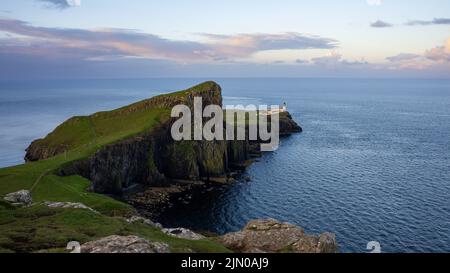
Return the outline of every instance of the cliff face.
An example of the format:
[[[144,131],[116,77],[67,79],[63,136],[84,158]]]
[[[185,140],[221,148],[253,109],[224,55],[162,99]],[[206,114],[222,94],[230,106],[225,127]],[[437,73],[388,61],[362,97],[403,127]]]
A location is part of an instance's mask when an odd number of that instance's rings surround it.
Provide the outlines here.
[[[125,189],[136,184],[148,186],[160,186],[167,185],[169,179],[198,180],[207,180],[212,177],[224,176],[228,170],[227,146],[225,141],[204,142],[198,141],[189,141],[175,142],[171,139],[169,126],[147,135],[137,137],[111,145],[106,146],[92,156],[89,160],[89,178],[93,183],[93,188],[95,192],[120,194]]]
[[[122,190],[131,186],[136,183],[151,186],[156,186],[161,185],[164,181],[164,177],[155,165],[154,158],[156,141],[149,136],[141,136],[132,138],[118,143],[106,146],[93,155],[89,160],[89,165],[88,178],[92,181],[93,191],[101,193],[107,193],[120,194]]]
[[[170,129],[175,119],[168,118],[150,129],[143,130],[139,134],[105,145],[92,154],[88,158],[67,164],[59,169],[59,175],[71,175],[78,174],[92,181],[93,190],[99,193],[120,194],[134,185],[153,186],[160,186],[167,185],[171,179],[194,180],[207,180],[219,177],[226,178],[227,173],[233,167],[241,164],[249,159],[258,145],[252,144],[248,141],[188,141],[174,142],[171,136]],[[185,91],[160,96],[147,100],[113,111],[115,116],[133,115],[152,108],[170,109],[174,106],[180,104],[188,105],[193,111],[194,97],[203,97],[203,108],[211,104],[222,105],[221,87],[214,82],[208,82]],[[31,161],[44,159],[62,153],[63,149],[57,149],[69,144],[44,139],[33,142],[27,150],[26,160]],[[300,127],[293,121],[289,114],[284,113],[280,117],[280,127],[282,135],[300,131]],[[113,114],[98,113],[88,118],[96,120]],[[63,124],[46,138],[59,139],[54,135],[65,128]]]
[[[228,170],[227,146],[225,141],[186,141],[176,142],[172,140],[170,129],[175,119],[171,119],[153,130],[140,136],[107,146],[96,153],[90,160],[90,178],[93,183],[94,191],[102,193],[120,193],[125,189],[135,184],[142,184],[148,186],[159,186],[169,182],[166,178],[171,179],[198,180],[207,180],[212,177],[224,176]],[[156,105],[171,108],[176,105],[185,104],[193,110],[194,97],[202,97],[204,107],[211,104],[222,105],[221,88],[216,84],[212,84],[206,89],[178,95],[161,96],[156,99]]]

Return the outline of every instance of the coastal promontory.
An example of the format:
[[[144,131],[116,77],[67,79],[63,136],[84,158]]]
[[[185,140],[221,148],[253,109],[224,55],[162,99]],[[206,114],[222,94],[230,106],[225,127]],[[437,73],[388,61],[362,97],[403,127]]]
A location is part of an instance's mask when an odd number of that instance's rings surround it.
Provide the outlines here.
[[[256,157],[261,156],[260,140],[189,140],[175,141],[171,136],[171,128],[176,119],[171,117],[171,108],[178,104],[194,109],[194,98],[202,97],[204,107],[211,105],[222,106],[222,89],[216,82],[206,82],[188,89],[151,98],[115,110],[70,118],[45,137],[35,141],[28,147],[25,158],[27,164],[0,169],[0,252],[65,252],[68,242],[79,242],[84,252],[252,252],[256,251],[273,252],[335,252],[337,246],[333,235],[306,236],[302,229],[269,220],[251,223],[240,233],[219,236],[208,234],[202,235],[183,228],[165,229],[151,219],[153,215],[164,212],[164,206],[171,202],[174,196],[178,199],[194,192],[201,196],[203,189],[217,185],[225,186],[234,182],[237,174],[242,172]],[[280,135],[285,136],[303,131],[288,112],[283,112],[279,114],[280,126]],[[260,227],[265,227],[280,236],[280,244],[265,248],[258,244],[272,232],[260,232]],[[296,248],[288,248],[292,241]],[[258,232],[252,228],[256,223]]]

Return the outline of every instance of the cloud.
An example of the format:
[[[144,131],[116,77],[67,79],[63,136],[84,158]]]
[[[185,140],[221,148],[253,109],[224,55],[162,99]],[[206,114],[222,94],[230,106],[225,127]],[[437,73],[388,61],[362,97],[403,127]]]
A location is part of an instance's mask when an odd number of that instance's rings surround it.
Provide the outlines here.
[[[208,54],[202,54],[210,49],[207,46],[197,42],[168,40],[152,34],[145,34],[129,30],[111,29],[92,30],[34,27],[23,21],[0,19],[0,31],[9,32],[17,37],[6,41],[2,41],[3,46],[0,46],[0,50],[4,51],[8,50],[25,54],[43,55],[49,57],[63,57],[70,58],[74,56],[85,59],[98,60],[114,58],[124,58],[175,59],[183,60],[207,58]]]
[[[393,56],[385,58],[390,61],[390,65],[387,65],[388,69],[395,70],[409,69],[410,70],[420,70],[431,69],[436,67],[440,67],[448,70],[450,67],[450,40],[449,38],[444,46],[438,46],[434,48],[427,50],[422,54],[417,54],[403,53]]]
[[[0,37],[0,79],[61,78],[75,78],[156,77],[175,76],[184,77],[240,77],[291,76],[316,77],[321,76],[340,77],[370,77],[374,75],[411,77],[416,76],[443,77],[450,78],[450,39],[443,45],[431,49],[415,58],[414,54],[404,53],[389,57],[390,62],[375,64],[363,60],[348,60],[334,51],[339,45],[338,40],[299,33],[284,33],[272,34],[260,33],[227,35],[199,34],[196,40],[187,41],[167,39],[159,36],[126,29],[97,29],[93,30],[37,27],[23,21],[8,19],[0,19],[0,33],[5,34]],[[301,59],[288,61],[284,55],[274,51],[287,49],[296,50],[317,49],[331,51],[328,55],[308,60]],[[285,60],[284,64],[278,61],[260,63],[261,51],[279,56],[273,60]]]
[[[4,19],[0,19],[0,30],[10,34],[15,37],[0,40],[0,51],[5,52],[41,55],[49,57],[65,57],[69,58],[74,57],[97,61],[124,58],[164,59],[182,62],[189,61],[193,62],[204,61],[219,61],[248,58],[259,51],[293,49],[332,49],[337,47],[337,40],[295,33],[271,34],[249,34],[227,35],[199,34],[205,39],[201,42],[192,41],[169,40],[156,35],[137,32],[132,30],[116,29],[104,29],[92,30],[37,27],[31,25],[24,21]]]
[[[292,33],[274,34],[246,34],[228,35],[198,34],[206,38],[207,38],[210,45],[218,51],[232,56],[241,57],[248,56],[260,51],[292,49],[331,49],[336,48],[338,43],[336,40],[332,39],[309,35],[305,35],[291,32]]]
[[[390,65],[388,65],[388,69],[395,70],[402,70],[406,69],[411,70],[423,70],[433,65],[433,63],[429,62],[423,55],[407,53],[400,53],[400,54],[386,58],[390,63]]]
[[[419,20],[412,20],[405,23],[404,25],[409,26],[420,26],[441,25],[450,25],[450,18],[433,18],[435,19],[429,21]],[[390,23],[381,20],[377,20],[377,21],[370,24],[371,27],[378,28],[387,28],[394,27],[394,25]]]
[[[343,59],[342,60],[342,55],[333,51],[326,56],[318,57],[311,60],[314,65],[331,68],[340,67],[344,67],[342,66],[349,67],[365,65],[368,65],[368,62],[363,59],[360,61],[350,61]]]
[[[450,62],[450,52],[447,48],[442,46],[443,47],[437,47],[426,51],[425,53],[425,57],[433,61],[440,62]]]
[[[298,64],[306,64],[310,62],[307,60],[301,59],[297,59],[294,61]]]
[[[369,26],[376,28],[386,28],[393,27],[393,25],[387,22],[381,21],[382,20],[378,20],[375,22],[371,23],[371,25]]]
[[[400,62],[413,60],[421,57],[421,55],[416,54],[403,53],[393,56],[385,58],[391,62]]]
[[[450,18],[434,18],[434,19],[430,21],[416,20],[410,21],[406,23],[406,25],[411,26],[416,26],[421,25],[419,26],[434,25],[450,25]]]
[[[47,7],[55,8],[60,9],[64,9],[72,7],[80,6],[81,4],[81,0],[37,0],[35,1],[42,2],[43,2],[47,4]]]
[[[366,1],[368,5],[373,6],[378,6],[382,5],[383,1],[381,0],[368,0]]]
[[[450,24],[450,18],[436,18],[433,20],[433,24],[443,24],[447,25]]]
[[[340,61],[342,57],[343,56],[335,52],[332,52],[328,54],[330,55],[314,58],[313,57],[312,62],[317,65],[326,65],[324,66],[334,65],[340,62]]]
[[[443,46],[439,46],[426,51],[424,55],[427,59],[437,62],[443,62],[445,63],[450,62],[450,37]]]

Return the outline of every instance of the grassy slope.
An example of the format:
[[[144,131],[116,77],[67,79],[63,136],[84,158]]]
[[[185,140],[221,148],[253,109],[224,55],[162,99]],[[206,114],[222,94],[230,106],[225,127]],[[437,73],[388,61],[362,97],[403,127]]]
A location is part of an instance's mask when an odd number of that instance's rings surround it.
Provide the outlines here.
[[[124,116],[114,115],[105,112],[100,115],[96,114],[90,117],[81,117],[73,118],[61,125],[44,140],[49,145],[65,145],[70,146],[67,152],[45,160],[30,163],[0,170],[0,196],[23,189],[31,190],[35,200],[83,202],[102,212],[106,212],[112,208],[125,212],[129,207],[110,198],[86,192],[89,182],[80,176],[66,177],[58,177],[53,175],[54,171],[64,164],[87,157],[103,146],[150,129],[168,117],[167,109],[149,109]],[[59,194],[64,192],[64,198],[60,198]],[[91,119],[91,122],[86,122],[86,119]],[[116,210],[111,212],[115,214]]]
[[[66,246],[69,241],[78,241],[82,243],[114,234],[117,235],[137,235],[152,241],[164,242],[170,245],[172,252],[185,252],[189,249],[202,253],[209,252],[229,252],[227,249],[220,245],[207,240],[193,241],[175,238],[164,234],[158,229],[151,228],[141,223],[128,224],[123,218],[111,217],[107,217],[87,210],[77,209],[53,209],[40,205],[36,205],[30,208],[14,208],[0,201],[0,253],[9,252],[34,252],[38,251],[53,252],[64,252]]]
[[[64,164],[88,157],[103,146],[149,130],[169,117],[170,109],[141,107],[148,101],[146,100],[112,111],[96,113],[90,116],[72,118],[59,126],[43,140],[39,141],[39,145],[64,147],[66,152],[49,159],[8,168],[0,169],[0,196],[23,189],[31,189],[34,202],[49,201],[80,202],[102,213],[98,215],[88,211],[67,209],[65,210],[51,209],[36,205],[31,208],[15,209],[9,208],[4,204],[0,204],[0,252],[13,251],[34,251],[39,249],[60,248],[71,240],[77,240],[83,242],[111,234],[138,234],[150,239],[155,239],[170,243],[175,251],[188,247],[201,252],[215,251],[220,253],[227,250],[211,241],[194,242],[175,239],[164,235],[160,232],[141,225],[130,225],[115,216],[124,216],[134,211],[130,206],[106,196],[88,192],[86,191],[91,182],[79,176],[61,177],[54,175],[54,171]],[[185,95],[193,90],[206,88],[212,83],[206,83],[190,89],[170,94],[165,96],[176,96]],[[129,109],[139,109],[134,111],[126,111]]]

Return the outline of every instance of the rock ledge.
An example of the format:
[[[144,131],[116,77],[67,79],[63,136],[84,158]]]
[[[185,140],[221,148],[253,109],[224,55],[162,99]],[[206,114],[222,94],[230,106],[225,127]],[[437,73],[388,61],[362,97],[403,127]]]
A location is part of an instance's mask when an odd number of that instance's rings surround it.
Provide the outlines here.
[[[330,233],[324,233],[318,236],[306,235],[303,229],[294,225],[287,223],[281,223],[271,218],[266,220],[257,220],[249,222],[242,231],[227,234],[218,238],[218,241],[231,250],[242,253],[277,253],[281,252],[300,253],[338,253],[338,246],[335,235]]]

